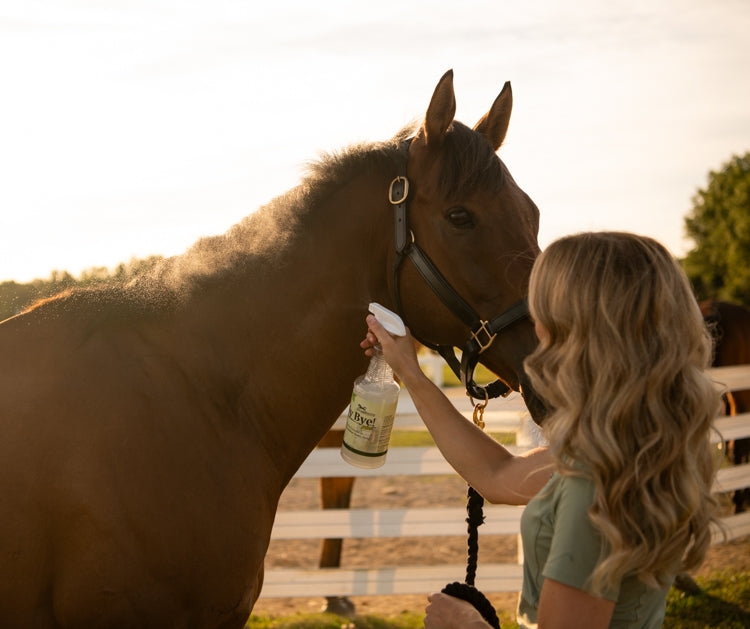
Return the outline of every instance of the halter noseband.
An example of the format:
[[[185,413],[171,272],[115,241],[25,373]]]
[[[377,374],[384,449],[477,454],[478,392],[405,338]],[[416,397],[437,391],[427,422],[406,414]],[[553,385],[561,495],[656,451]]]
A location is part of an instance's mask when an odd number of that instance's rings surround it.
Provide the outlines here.
[[[408,151],[411,140],[406,140],[401,147],[406,154],[403,174],[396,177],[391,183],[389,190],[389,200],[395,211],[395,235],[396,255],[393,272],[395,300],[399,314],[406,321],[400,293],[400,269],[406,258],[410,259],[426,282],[446,307],[470,328],[470,336],[463,349],[461,361],[457,359],[453,346],[431,344],[412,333],[420,343],[438,352],[446,361],[472,398],[487,400],[501,396],[506,397],[511,391],[510,387],[500,379],[486,386],[477,385],[472,378],[480,355],[491,346],[498,333],[529,314],[527,300],[521,300],[490,321],[482,320],[472,307],[461,297],[440,272],[436,266],[415,241],[414,235],[409,226],[407,202],[409,183],[405,173],[408,160]]]

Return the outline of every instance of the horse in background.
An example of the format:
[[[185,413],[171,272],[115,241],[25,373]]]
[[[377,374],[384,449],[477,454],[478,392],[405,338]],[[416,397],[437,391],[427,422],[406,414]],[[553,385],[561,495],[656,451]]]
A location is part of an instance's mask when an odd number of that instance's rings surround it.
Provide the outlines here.
[[[452,71],[438,81],[421,125],[403,130],[387,142],[362,144],[320,159],[300,185],[260,209],[220,236],[202,239],[184,254],[170,259],[125,285],[70,291],[45,301],[0,324],[0,626],[44,629],[143,628],[242,629],[262,588],[264,560],[280,493],[349,402],[353,379],[365,370],[368,361],[359,347],[369,302],[375,301],[401,313],[417,337],[440,346],[462,346],[470,337],[469,327],[439,299],[410,257],[393,277],[399,250],[398,221],[408,217],[410,244],[418,244],[450,286],[486,321],[526,296],[530,271],[538,252],[538,208],[516,183],[496,153],[505,136],[513,103],[509,83],[473,129],[456,121]],[[479,359],[513,389],[522,390],[533,417],[540,420],[544,409],[528,383],[521,364],[537,343],[531,321],[523,317],[497,333]]]
[[[736,365],[750,364],[750,308],[737,304],[724,301],[709,300],[699,303],[701,311],[712,333],[715,343],[713,366],[718,367]],[[724,396],[726,412],[729,415],[750,412],[750,389],[730,392]],[[731,462],[736,465],[750,462],[750,439],[740,439],[732,441],[729,453]],[[733,498],[736,513],[744,512],[750,505],[750,489],[746,488],[734,491]]]

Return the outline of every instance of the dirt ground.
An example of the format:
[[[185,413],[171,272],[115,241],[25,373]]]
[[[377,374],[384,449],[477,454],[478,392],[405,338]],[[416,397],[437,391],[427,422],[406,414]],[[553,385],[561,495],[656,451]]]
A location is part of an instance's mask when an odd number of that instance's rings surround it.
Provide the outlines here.
[[[467,485],[457,477],[394,477],[357,479],[352,496],[352,508],[389,508],[443,506],[465,506]],[[464,564],[466,557],[466,537],[417,538],[413,537],[370,540],[344,540],[341,567],[375,567],[395,565],[424,565],[428,563]],[[272,542],[266,560],[266,567],[317,567],[321,543],[316,540],[285,540]],[[712,547],[702,567],[691,576],[701,576],[724,570],[750,571],[750,537]],[[426,604],[426,596],[404,596],[351,597],[358,614],[396,615],[404,611],[422,613]],[[258,615],[283,615],[319,612],[325,607],[326,600],[322,597],[281,599],[260,597],[252,613]],[[515,560],[517,551],[516,536],[482,536],[480,527],[478,582],[480,588],[482,562],[510,562]],[[280,509],[310,509],[319,507],[319,487],[317,479],[294,479],[281,498]],[[514,614],[517,600],[517,593],[486,594],[496,608]],[[462,581],[464,574],[456,574],[456,581]]]

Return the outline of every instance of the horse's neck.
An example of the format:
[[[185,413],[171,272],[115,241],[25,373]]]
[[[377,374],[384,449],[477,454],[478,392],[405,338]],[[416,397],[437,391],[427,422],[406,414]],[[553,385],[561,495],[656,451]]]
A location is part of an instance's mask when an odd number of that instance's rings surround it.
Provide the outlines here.
[[[325,433],[348,401],[353,380],[365,368],[367,360],[358,344],[366,331],[364,319],[369,301],[386,299],[387,248],[392,228],[384,211],[381,195],[358,193],[355,201],[352,193],[344,189],[325,207],[316,209],[317,217],[310,217],[303,231],[288,242],[276,263],[267,262],[263,269],[251,270],[245,281],[238,284],[241,291],[225,291],[225,304],[203,303],[202,309],[222,308],[215,315],[216,326],[210,333],[217,347],[221,347],[230,371],[225,376],[244,388],[237,407],[242,420],[268,450],[279,454],[276,462],[287,480]]]

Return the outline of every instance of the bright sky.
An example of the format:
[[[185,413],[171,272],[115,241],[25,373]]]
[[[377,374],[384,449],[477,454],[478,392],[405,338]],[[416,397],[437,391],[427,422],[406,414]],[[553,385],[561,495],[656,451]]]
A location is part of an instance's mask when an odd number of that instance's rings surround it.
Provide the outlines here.
[[[750,3],[745,0],[527,0],[523,2],[410,0],[257,2],[221,0],[4,0],[0,14],[0,280],[46,278],[54,268],[79,273],[92,266],[112,267],[133,257],[179,254],[202,235],[221,233],[263,203],[296,184],[308,159],[358,140],[386,140],[411,119],[422,118],[439,77],[453,67],[459,119],[472,126],[489,107],[506,80],[513,81],[514,107],[509,134],[500,154],[516,179],[542,209],[540,244],[567,233],[590,229],[624,229],[655,236],[680,256],[688,249],[682,229],[694,192],[733,155],[750,151]]]

